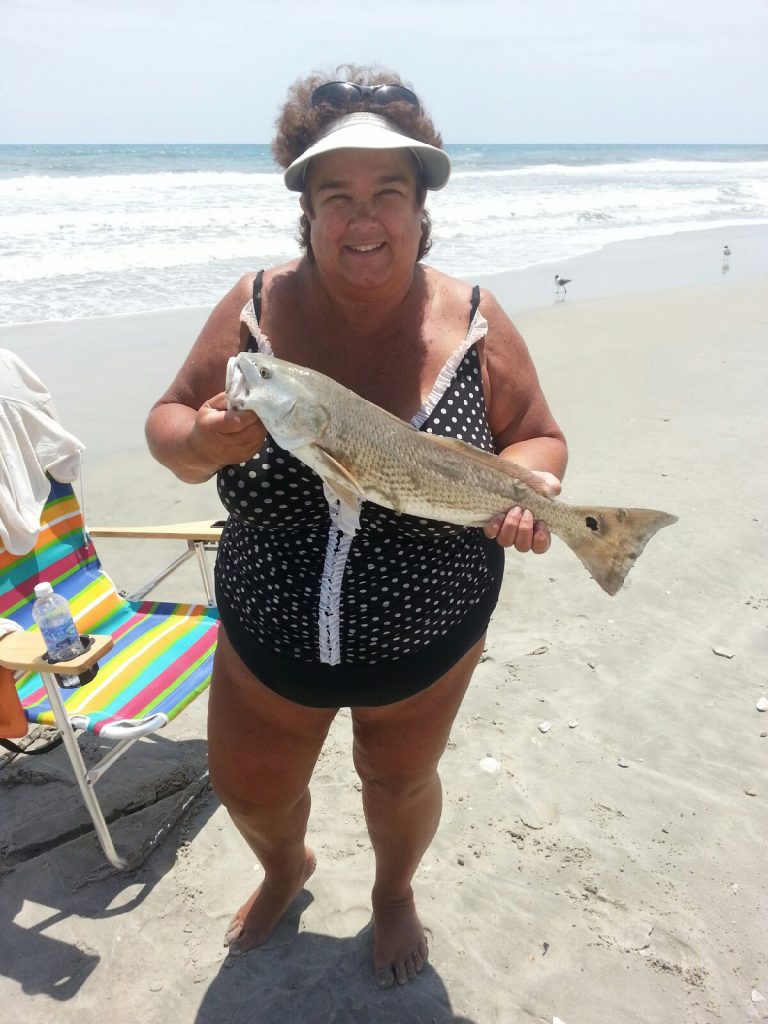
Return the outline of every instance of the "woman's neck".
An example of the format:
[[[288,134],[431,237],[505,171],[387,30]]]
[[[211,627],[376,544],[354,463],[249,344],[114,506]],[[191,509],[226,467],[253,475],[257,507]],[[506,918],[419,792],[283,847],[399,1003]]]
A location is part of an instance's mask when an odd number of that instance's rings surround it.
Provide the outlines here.
[[[325,275],[315,262],[305,258],[299,268],[305,297],[309,299],[309,304],[317,308],[311,311],[320,315],[323,319],[331,318],[358,336],[363,336],[377,333],[403,317],[413,313],[415,304],[427,302],[427,285],[424,269],[417,265],[409,276],[402,279],[389,282],[384,286],[374,289],[355,288],[336,281]]]

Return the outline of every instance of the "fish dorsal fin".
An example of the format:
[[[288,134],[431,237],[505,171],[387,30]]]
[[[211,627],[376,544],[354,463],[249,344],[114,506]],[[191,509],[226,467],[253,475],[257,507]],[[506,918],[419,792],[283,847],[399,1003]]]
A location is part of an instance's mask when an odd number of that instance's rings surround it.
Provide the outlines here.
[[[440,435],[430,434],[424,434],[430,441],[465,458],[471,459],[477,463],[504,473],[511,478],[519,481],[538,493],[550,498],[551,492],[547,485],[536,473],[511,461],[480,449],[466,442]]]

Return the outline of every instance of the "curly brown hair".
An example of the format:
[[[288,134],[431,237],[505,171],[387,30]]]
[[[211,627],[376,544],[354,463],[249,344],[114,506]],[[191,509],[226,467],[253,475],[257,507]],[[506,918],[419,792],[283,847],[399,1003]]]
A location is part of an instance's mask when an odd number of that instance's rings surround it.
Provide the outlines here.
[[[406,102],[397,102],[383,105],[376,102],[375,96],[362,96],[342,110],[325,103],[312,108],[311,95],[317,87],[329,81],[345,81],[359,85],[396,84],[411,88],[397,72],[377,66],[370,67],[351,64],[337,66],[334,72],[314,72],[307,77],[298,80],[289,88],[287,98],[276,120],[276,134],[272,144],[273,155],[281,167],[286,168],[319,139],[328,126],[340,117],[353,112],[372,112],[383,116],[405,135],[438,148],[443,148],[441,136],[424,110]],[[421,236],[417,259],[421,259],[429,252],[431,245],[431,221],[427,210],[422,210]],[[298,243],[306,251],[308,258],[313,259],[310,237],[310,224],[306,214],[302,214],[299,225]],[[423,206],[427,190],[420,181],[417,191],[417,204]]]

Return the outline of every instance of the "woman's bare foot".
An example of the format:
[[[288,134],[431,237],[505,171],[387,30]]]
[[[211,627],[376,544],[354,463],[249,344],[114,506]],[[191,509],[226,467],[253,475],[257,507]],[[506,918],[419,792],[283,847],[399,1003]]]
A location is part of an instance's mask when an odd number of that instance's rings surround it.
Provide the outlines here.
[[[239,955],[267,941],[275,927],[317,866],[315,855],[309,847],[305,847],[305,857],[300,869],[294,878],[282,880],[278,883],[266,879],[234,916],[227,928],[224,941],[231,955]]]
[[[414,978],[422,970],[428,959],[428,947],[425,933],[416,911],[413,896],[410,892],[407,897],[396,901],[383,899],[374,894],[372,899],[374,927],[374,972],[377,985],[385,989],[391,988],[396,982],[401,985]]]

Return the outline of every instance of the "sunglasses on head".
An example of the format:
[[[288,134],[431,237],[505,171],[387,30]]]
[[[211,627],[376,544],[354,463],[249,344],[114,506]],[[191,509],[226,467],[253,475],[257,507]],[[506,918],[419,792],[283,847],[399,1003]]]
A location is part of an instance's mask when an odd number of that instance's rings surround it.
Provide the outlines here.
[[[410,90],[401,85],[391,84],[385,84],[370,86],[338,81],[325,83],[314,90],[311,96],[311,106],[316,107],[323,103],[342,109],[364,98],[371,98],[376,104],[385,105],[397,102],[405,102],[420,110],[420,103],[416,95]]]

